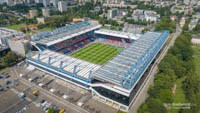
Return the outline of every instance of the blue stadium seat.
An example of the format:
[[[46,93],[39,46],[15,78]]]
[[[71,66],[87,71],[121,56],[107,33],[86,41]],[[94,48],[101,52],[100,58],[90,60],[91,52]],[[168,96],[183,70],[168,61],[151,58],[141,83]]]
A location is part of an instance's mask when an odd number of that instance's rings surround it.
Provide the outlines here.
[[[50,50],[56,50],[56,47],[53,45],[52,45],[48,47]]]
[[[42,51],[46,49],[45,46],[37,44],[36,46]]]

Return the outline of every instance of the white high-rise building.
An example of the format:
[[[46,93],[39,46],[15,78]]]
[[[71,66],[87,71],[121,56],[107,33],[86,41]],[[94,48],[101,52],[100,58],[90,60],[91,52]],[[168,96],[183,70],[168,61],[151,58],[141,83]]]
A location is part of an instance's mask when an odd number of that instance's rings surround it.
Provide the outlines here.
[[[110,19],[115,17],[119,15],[118,14],[119,12],[117,8],[113,8],[113,9],[108,10],[107,17],[110,18]]]
[[[196,5],[198,2],[198,0],[184,0],[184,4],[187,5]]]
[[[58,9],[61,13],[62,12],[67,10],[67,5],[65,1],[59,1],[58,4]]]
[[[34,2],[34,0],[23,0],[24,3],[30,4]]]
[[[35,9],[31,10],[29,10],[30,19],[31,18],[33,18],[38,16],[38,11]]]
[[[58,0],[52,0],[53,5],[54,7],[58,7]]]
[[[190,2],[191,5],[196,5],[197,4],[199,0],[191,0],[191,4]]]
[[[2,4],[6,2],[5,0],[0,0],[0,4]]]
[[[43,0],[35,0],[35,3],[43,3]]]
[[[12,0],[6,0],[7,5],[9,6],[13,6],[14,5],[14,1]]]
[[[187,5],[189,5],[190,1],[191,0],[184,0],[184,4]]]
[[[47,8],[43,8],[42,11],[43,16],[45,17],[49,17],[50,16],[49,11],[49,9]]]
[[[45,7],[49,7],[50,5],[50,0],[43,0],[43,6]]]

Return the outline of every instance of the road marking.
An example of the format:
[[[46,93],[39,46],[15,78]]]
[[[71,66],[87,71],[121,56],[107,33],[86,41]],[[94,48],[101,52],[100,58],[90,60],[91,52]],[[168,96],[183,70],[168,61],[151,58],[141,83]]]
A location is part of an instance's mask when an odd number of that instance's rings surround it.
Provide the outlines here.
[[[70,103],[67,101],[63,99],[62,99],[59,97],[55,95],[40,87],[34,84],[29,83],[29,82],[22,78],[19,79],[19,80],[30,87],[34,87],[33,86],[42,91],[40,92],[42,93],[46,96],[47,96],[52,99],[59,103],[60,103],[73,110],[79,113],[89,113],[89,112],[81,108],[80,108],[77,106],[71,103]],[[15,68],[14,67],[14,71],[18,76],[18,73],[17,73]],[[69,106],[70,105],[72,106]]]

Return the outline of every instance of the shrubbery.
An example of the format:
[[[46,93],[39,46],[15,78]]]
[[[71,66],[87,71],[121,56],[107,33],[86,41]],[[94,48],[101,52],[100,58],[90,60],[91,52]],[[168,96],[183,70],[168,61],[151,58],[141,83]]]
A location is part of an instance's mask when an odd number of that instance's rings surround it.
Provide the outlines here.
[[[195,96],[200,96],[200,78],[194,75],[195,66],[194,68],[194,63],[192,62],[193,48],[192,50],[190,39],[191,41],[191,35],[187,33],[188,34],[184,33],[179,36],[175,42],[174,47],[170,48],[167,54],[162,60],[158,66],[159,70],[159,71],[155,76],[154,82],[154,86],[151,86],[148,91],[149,97],[142,106],[138,109],[138,113],[167,113],[167,111],[165,107],[164,108],[164,103],[173,103],[173,98],[172,89],[175,83],[176,79],[186,76],[187,76],[186,80],[184,82],[184,88],[183,88],[186,94],[186,98],[192,103],[196,103],[194,104],[198,105],[193,107],[193,108],[187,111],[187,112],[192,113],[197,113],[198,110],[197,106],[200,106],[200,101],[197,101],[200,99],[195,99]]]

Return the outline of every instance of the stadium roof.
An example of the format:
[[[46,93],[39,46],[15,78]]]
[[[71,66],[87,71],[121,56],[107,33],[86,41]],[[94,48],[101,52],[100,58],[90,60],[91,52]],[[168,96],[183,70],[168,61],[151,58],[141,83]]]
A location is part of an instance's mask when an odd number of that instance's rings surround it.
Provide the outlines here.
[[[5,50],[8,49],[8,46],[4,45],[5,44],[0,44],[0,52]]]
[[[9,38],[7,39],[15,38],[20,39],[21,37],[25,37],[25,34],[23,32],[10,29],[6,28],[0,27],[0,38]]]
[[[74,58],[75,57],[68,56],[63,54],[48,50],[44,50],[43,52],[40,52],[40,54],[37,54],[31,57],[32,59],[37,60],[38,60],[38,55],[40,55],[40,59],[39,57],[41,63],[47,64],[54,67],[55,68],[60,69],[60,65],[61,61],[63,62],[62,66],[62,70],[72,74],[74,71],[75,66],[74,68],[75,65],[76,67],[76,75],[82,78],[87,79],[88,79],[90,72],[91,71],[93,72],[100,68],[100,66],[96,64],[90,63],[89,62]],[[49,57],[50,59],[50,65],[49,62]]]
[[[112,36],[123,38],[132,39],[132,40],[136,40],[140,37],[139,36],[132,33],[125,32],[119,31],[110,30],[106,29],[99,29],[101,30],[96,30],[95,32],[96,34],[100,34]]]
[[[153,32],[149,32],[143,35],[137,40],[132,43],[128,48],[126,48],[119,54],[111,60],[109,61],[100,68],[94,73],[93,72],[92,77],[97,79],[101,81],[106,81],[113,84],[129,89],[137,83],[137,82],[140,78],[142,74],[146,69],[151,62],[153,60],[157,53],[166,41],[169,34],[168,30],[163,32],[164,33]]]
[[[97,29],[101,27],[101,25],[91,24],[89,22],[85,21],[86,22],[80,22],[80,23],[67,26],[63,27],[53,30],[45,32],[41,32],[33,35],[31,36],[31,40],[37,43],[42,44],[48,46],[61,42],[68,39],[72,38],[76,36],[78,36],[87,32]]]

